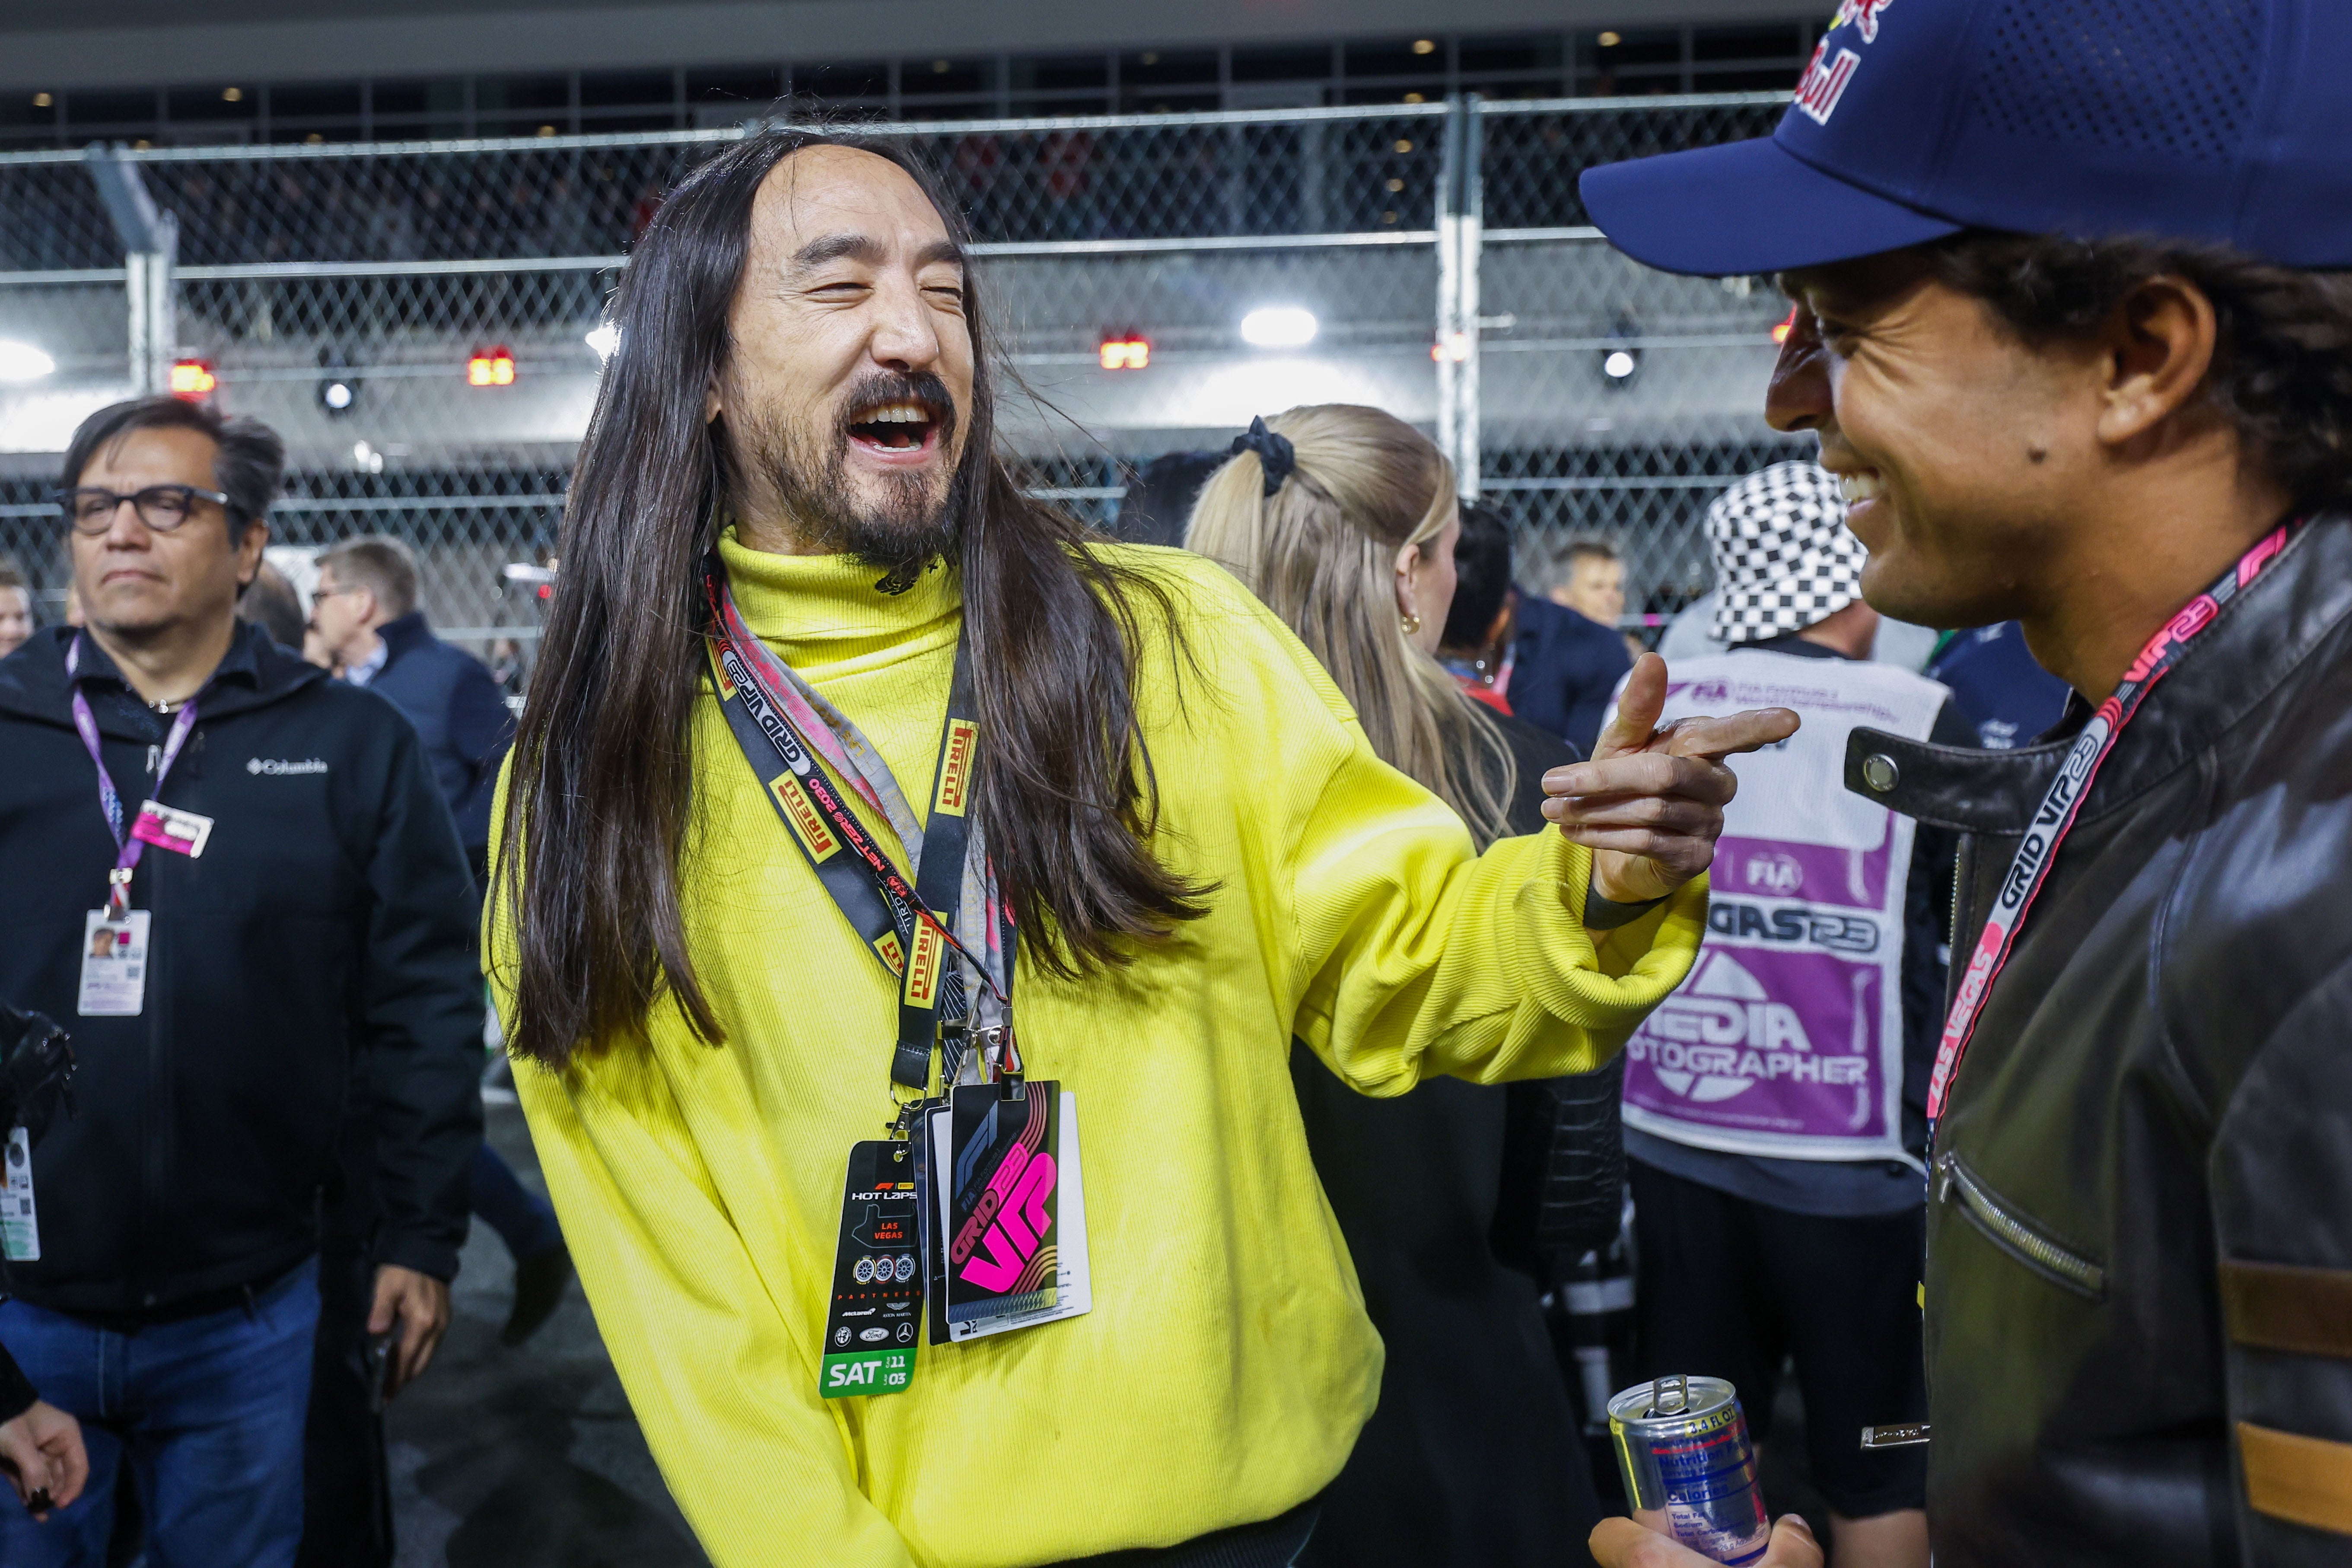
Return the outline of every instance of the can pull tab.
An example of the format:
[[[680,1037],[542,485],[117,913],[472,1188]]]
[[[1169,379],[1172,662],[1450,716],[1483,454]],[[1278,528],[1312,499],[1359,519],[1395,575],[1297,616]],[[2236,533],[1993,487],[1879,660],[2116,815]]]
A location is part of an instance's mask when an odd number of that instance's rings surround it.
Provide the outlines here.
[[[1861,1447],[1869,1450],[1927,1445],[1931,1442],[1931,1427],[1927,1422],[1864,1426],[1861,1433]]]
[[[1690,1405],[1687,1387],[1687,1377],[1683,1374],[1673,1374],[1653,1380],[1650,1416],[1680,1415],[1687,1412]]]

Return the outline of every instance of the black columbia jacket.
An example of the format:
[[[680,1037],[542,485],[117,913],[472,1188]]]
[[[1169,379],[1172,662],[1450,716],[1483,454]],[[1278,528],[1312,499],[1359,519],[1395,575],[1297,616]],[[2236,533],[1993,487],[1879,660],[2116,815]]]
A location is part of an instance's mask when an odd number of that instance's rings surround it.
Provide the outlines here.
[[[199,700],[199,721],[157,798],[215,822],[200,858],[148,847],[131,882],[131,905],[152,911],[144,1011],[133,1018],[77,1016],[85,915],[101,905],[114,853],[89,755],[73,727],[63,660],[71,630],[45,631],[0,664],[0,998],[51,1015],[73,1034],[78,1114],[56,1119],[33,1156],[42,1258],[9,1266],[16,1294],[45,1308],[100,1317],[166,1316],[207,1306],[279,1276],[316,1250],[320,1194],[333,1180],[346,1107],[362,1108],[375,1133],[376,1259],[450,1279],[467,1227],[467,1170],[478,1137],[482,990],[472,951],[470,879],[446,806],[411,725],[384,700],[337,682],[246,626]],[[150,770],[169,725],[135,699],[95,641],[84,640],[80,667],[108,766],[129,815],[155,792]]]
[[[2317,520],[2202,633],[2151,692],[2106,759],[1993,987],[1953,1085],[1933,1153],[1925,1302],[1932,1413],[1928,1511],[1937,1568],[2135,1564],[2135,1568],[2300,1567],[2352,1563],[2352,518]],[[1958,974],[2030,818],[2088,712],[2077,699],[2053,742],[2011,752],[1951,751],[1857,730],[1848,750],[1847,786],[1923,820],[1965,831],[1953,950]]]

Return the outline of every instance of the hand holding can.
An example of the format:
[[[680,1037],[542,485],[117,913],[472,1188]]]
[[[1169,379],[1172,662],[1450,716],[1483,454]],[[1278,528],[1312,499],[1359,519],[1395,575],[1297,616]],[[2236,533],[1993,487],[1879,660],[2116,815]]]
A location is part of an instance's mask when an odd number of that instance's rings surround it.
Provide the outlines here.
[[[1703,1568],[1708,1561],[1672,1538],[1649,1531],[1627,1517],[1604,1518],[1590,1535],[1588,1547],[1600,1568]],[[1774,1528],[1768,1549],[1754,1568],[1823,1568],[1823,1553],[1803,1517],[1793,1513],[1784,1516]]]
[[[1755,1457],[1733,1385],[1718,1377],[1673,1375],[1623,1390],[1608,1403],[1611,1431],[1634,1521],[1660,1534],[1670,1536],[1710,1560],[1739,1568],[1761,1568],[1773,1532],[1759,1486]]]

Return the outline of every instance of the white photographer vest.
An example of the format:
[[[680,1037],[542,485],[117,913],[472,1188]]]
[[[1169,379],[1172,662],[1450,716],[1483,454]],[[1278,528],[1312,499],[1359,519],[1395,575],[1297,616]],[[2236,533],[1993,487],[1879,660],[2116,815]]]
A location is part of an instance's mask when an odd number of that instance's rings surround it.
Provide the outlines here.
[[[1948,693],[1938,683],[1893,666],[1761,652],[1732,652],[1674,665],[1664,720],[1774,705],[1796,710],[1803,726],[1789,742],[1729,760],[1740,781],[1712,868],[1708,935],[1688,978],[1636,1031],[1626,1047],[1625,1125],[1690,1146],[1755,1155],[1812,1160],[1905,1159],[1900,1103],[1904,1052],[1901,977],[1906,885],[1916,824],[1843,788],[1847,735],[1859,725],[1925,741]]]

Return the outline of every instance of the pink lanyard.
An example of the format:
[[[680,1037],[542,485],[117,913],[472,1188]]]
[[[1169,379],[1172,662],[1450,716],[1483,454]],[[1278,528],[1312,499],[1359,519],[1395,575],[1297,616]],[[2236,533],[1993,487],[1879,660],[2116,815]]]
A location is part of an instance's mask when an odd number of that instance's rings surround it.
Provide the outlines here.
[[[2148,641],[2116,688],[2088,721],[2042,798],[2017,850],[1960,980],[1941,1036],[1927,1092],[1927,1111],[1931,1125],[1942,1116],[1951,1081],[1992,984],[2012,952],[2017,935],[2100,768],[2148,691],[2178,661],[2187,647],[2284,546],[2302,521],[2280,526],[2250,550],[2210,588],[2192,600]]]
[[[71,689],[71,709],[75,725],[95,766],[101,805],[118,849],[118,859],[109,877],[108,919],[118,921],[128,909],[128,886],[145,845],[134,830],[127,833],[121,801],[103,761],[99,732],[87,698],[77,683]],[[192,698],[177,712],[157,763],[154,788],[157,795],[196,721],[198,705]],[[74,679],[82,640],[78,635],[67,652],[66,668],[69,682]]]

